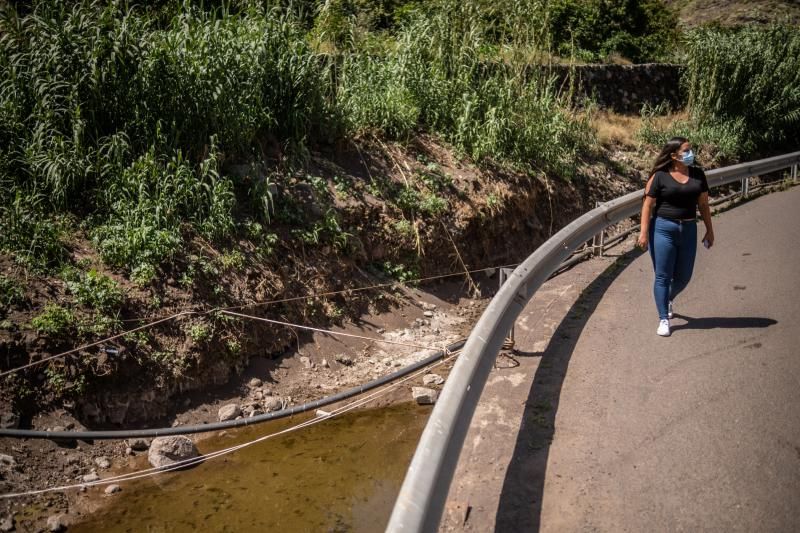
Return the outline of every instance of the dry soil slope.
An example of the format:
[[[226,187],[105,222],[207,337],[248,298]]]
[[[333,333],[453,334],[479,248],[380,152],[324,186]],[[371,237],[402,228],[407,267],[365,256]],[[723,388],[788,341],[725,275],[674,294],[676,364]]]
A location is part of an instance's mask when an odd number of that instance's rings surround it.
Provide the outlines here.
[[[668,4],[679,10],[679,19],[684,26],[689,28],[705,24],[717,22],[725,26],[733,26],[745,24],[768,24],[774,22],[789,22],[794,25],[800,25],[800,2],[795,0],[664,0]]]

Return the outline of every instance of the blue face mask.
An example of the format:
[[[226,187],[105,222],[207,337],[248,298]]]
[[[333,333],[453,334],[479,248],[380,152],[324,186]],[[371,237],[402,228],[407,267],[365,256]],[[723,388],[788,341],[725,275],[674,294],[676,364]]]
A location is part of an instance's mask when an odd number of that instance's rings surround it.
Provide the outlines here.
[[[688,166],[691,166],[694,162],[695,156],[693,152],[693,150],[689,149],[691,150],[686,151],[680,159],[682,163]]]

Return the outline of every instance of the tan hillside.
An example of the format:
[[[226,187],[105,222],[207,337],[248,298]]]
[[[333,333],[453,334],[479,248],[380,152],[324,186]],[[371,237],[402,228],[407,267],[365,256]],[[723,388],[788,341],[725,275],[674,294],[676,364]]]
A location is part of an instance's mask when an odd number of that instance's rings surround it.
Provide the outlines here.
[[[795,0],[665,0],[665,3],[677,9],[681,23],[686,27],[692,27],[715,22],[725,26],[732,26],[748,24],[767,24],[775,22],[788,22],[794,25],[800,24],[800,2]]]

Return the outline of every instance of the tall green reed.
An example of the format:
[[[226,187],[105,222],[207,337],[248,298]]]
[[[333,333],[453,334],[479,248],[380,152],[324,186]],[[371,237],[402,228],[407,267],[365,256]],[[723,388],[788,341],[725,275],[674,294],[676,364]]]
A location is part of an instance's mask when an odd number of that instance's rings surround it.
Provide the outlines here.
[[[749,27],[732,30],[716,28],[699,29],[688,33],[686,41],[686,73],[683,78],[688,94],[688,105],[693,121],[702,126],[713,126],[728,132],[735,132],[739,138],[741,155],[747,155],[756,152],[768,152],[786,148],[796,148],[800,142],[800,35],[795,28],[775,25],[764,29]]]

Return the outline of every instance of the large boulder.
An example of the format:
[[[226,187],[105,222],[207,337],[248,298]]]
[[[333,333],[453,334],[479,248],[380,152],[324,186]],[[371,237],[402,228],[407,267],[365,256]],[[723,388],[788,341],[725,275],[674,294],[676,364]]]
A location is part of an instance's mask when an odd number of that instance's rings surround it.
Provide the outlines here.
[[[170,466],[180,461],[197,457],[199,453],[193,441],[185,436],[168,436],[154,439],[150,445],[148,456],[148,460],[153,467],[161,468]]]
[[[241,410],[239,406],[235,404],[229,404],[222,407],[218,410],[218,419],[222,422],[236,419],[238,417],[241,415]]]
[[[422,405],[431,404],[435,404],[439,396],[439,392],[435,390],[429,388],[421,387],[412,387],[412,397],[418,404]]]
[[[280,397],[267,397],[264,401],[263,406],[264,404],[264,409],[268,412],[280,411],[283,407],[283,403]]]

